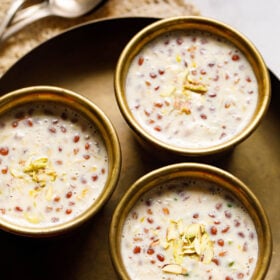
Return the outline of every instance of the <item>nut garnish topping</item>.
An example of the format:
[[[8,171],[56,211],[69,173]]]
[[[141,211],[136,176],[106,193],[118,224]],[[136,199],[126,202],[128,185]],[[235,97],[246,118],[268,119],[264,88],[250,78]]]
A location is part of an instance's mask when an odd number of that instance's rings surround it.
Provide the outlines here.
[[[172,249],[173,251],[174,262],[166,265],[162,267],[162,271],[164,272],[176,274],[186,274],[187,269],[182,266],[183,258],[188,256],[198,260],[206,264],[210,263],[214,255],[213,244],[208,235],[203,224],[191,224],[184,227],[182,220],[177,221],[172,221],[167,229],[166,239],[163,243],[165,249]]]

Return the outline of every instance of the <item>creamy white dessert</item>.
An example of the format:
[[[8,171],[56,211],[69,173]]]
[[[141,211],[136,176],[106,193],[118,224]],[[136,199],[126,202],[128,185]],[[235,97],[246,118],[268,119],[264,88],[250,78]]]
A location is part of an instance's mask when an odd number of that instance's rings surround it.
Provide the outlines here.
[[[254,113],[258,102],[258,84],[252,67],[242,52],[226,40],[206,32],[194,31],[174,31],[162,35],[150,42],[142,48],[133,60],[128,70],[125,88],[127,102],[130,109],[137,122],[151,135],[162,142],[178,147],[187,148],[207,148],[223,143],[237,135],[248,124]]]
[[[163,279],[167,280],[176,279],[221,279],[225,280],[242,279],[251,279],[258,257],[258,236],[253,221],[245,209],[233,195],[208,182],[200,180],[181,180],[171,182],[158,186],[144,194],[130,211],[123,224],[121,243],[121,257],[130,279],[136,280]]]
[[[91,122],[75,111],[55,103],[34,103],[13,110],[0,117],[0,212],[1,218],[19,225],[35,227],[47,227],[63,223],[72,219],[88,209],[101,194],[107,179],[108,165],[108,159],[106,147],[98,131]]]

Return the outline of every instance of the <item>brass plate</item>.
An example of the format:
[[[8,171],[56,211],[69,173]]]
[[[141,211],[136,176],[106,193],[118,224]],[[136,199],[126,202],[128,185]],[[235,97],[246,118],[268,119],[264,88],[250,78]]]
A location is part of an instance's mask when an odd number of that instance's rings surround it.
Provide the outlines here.
[[[118,132],[122,148],[123,162],[122,173],[116,190],[109,201],[92,221],[78,231],[70,235],[54,239],[40,240],[33,240],[15,236],[0,231],[1,249],[0,259],[1,267],[1,279],[17,279],[23,275],[31,279],[75,279],[80,280],[97,279],[102,280],[117,279],[111,263],[108,247],[108,234],[112,213],[121,196],[134,181],[147,172],[164,165],[166,163],[157,161],[142,149],[135,140],[130,130],[120,114],[115,100],[113,86],[113,76],[117,60],[124,46],[133,35],[142,28],[156,20],[152,18],[113,18],[115,19],[97,21],[74,28],[40,45],[15,64],[0,80],[0,95],[25,86],[38,85],[51,85],[64,87],[88,97],[95,103],[101,107],[110,118]],[[234,174],[250,187],[263,205],[268,215],[271,224],[274,246],[272,262],[266,279],[273,280],[278,279],[280,274],[280,267],[278,263],[280,247],[280,216],[279,212],[280,202],[280,117],[279,113],[280,95],[280,81],[271,73],[272,89],[272,99],[270,107],[264,120],[255,132],[229,155],[213,164]]]

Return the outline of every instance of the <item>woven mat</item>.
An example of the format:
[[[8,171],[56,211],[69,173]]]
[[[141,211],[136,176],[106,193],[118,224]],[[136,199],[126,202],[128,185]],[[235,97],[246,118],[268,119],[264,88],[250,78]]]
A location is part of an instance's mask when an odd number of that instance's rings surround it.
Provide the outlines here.
[[[2,76],[15,62],[32,49],[41,43],[67,29],[76,25],[98,19],[114,17],[136,16],[167,17],[185,15],[199,15],[199,11],[191,4],[187,3],[187,0],[106,0],[98,8],[88,15],[75,19],[67,19],[56,17],[50,17],[43,19],[31,24],[15,35],[9,38],[2,47],[0,51],[0,76]],[[1,21],[13,0],[1,0],[0,11],[0,19]],[[35,0],[29,2],[27,1],[26,5],[34,4]]]

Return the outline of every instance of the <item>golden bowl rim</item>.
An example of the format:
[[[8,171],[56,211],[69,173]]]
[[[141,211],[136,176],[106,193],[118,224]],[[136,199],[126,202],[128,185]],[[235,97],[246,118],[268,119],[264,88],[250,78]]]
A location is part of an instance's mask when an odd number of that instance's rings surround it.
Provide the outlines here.
[[[96,214],[105,204],[109,199],[117,186],[120,174],[122,161],[121,149],[117,133],[112,123],[105,113],[94,102],[78,93],[71,90],[55,86],[39,85],[37,86],[31,86],[18,89],[5,94],[0,97],[0,116],[14,107],[32,102],[58,102],[66,105],[80,113],[95,125],[102,137],[107,149],[109,168],[108,177],[104,189],[101,194],[91,206],[79,215],[68,221],[54,226],[40,227],[29,227],[16,224],[4,219],[0,218],[0,228],[7,232],[21,236],[39,238],[52,237],[62,235],[73,231],[81,226]]]
[[[271,261],[273,244],[272,239],[272,235],[269,221],[266,212],[258,199],[249,187],[241,180],[226,170],[205,163],[187,162],[181,162],[164,166],[149,172],[138,179],[130,185],[115,208],[110,225],[109,238],[109,243],[110,255],[114,268],[121,280],[130,280],[122,260],[120,247],[121,233],[124,221],[127,215],[136,202],[142,195],[160,184],[173,179],[190,177],[195,179],[205,179],[208,181],[216,183],[221,187],[229,191],[240,201],[241,200],[254,222],[258,234],[259,244],[258,260],[256,266],[252,279],[259,280],[264,280]]]
[[[143,28],[131,38],[122,51],[118,59],[115,71],[114,80],[114,86],[115,96],[120,111],[127,124],[135,134],[137,139],[147,144],[169,152],[175,155],[186,157],[197,157],[210,156],[214,154],[221,153],[231,149],[249,137],[257,128],[268,109],[271,98],[271,89],[269,72],[267,68],[264,60],[260,52],[250,40],[238,30],[227,24],[221,21],[211,18],[199,16],[176,16],[171,18],[160,19],[150,24]],[[250,62],[257,77],[259,88],[263,90],[259,94],[260,98],[258,104],[257,109],[250,123],[237,135],[223,143],[209,147],[201,148],[187,148],[177,147],[163,142],[150,135],[134,118],[126,102],[125,97],[124,83],[126,74],[130,63],[133,58],[143,46],[161,34],[180,29],[178,30],[186,29],[191,30],[196,29],[212,33],[217,35],[223,37],[235,45],[245,53],[247,58]]]

